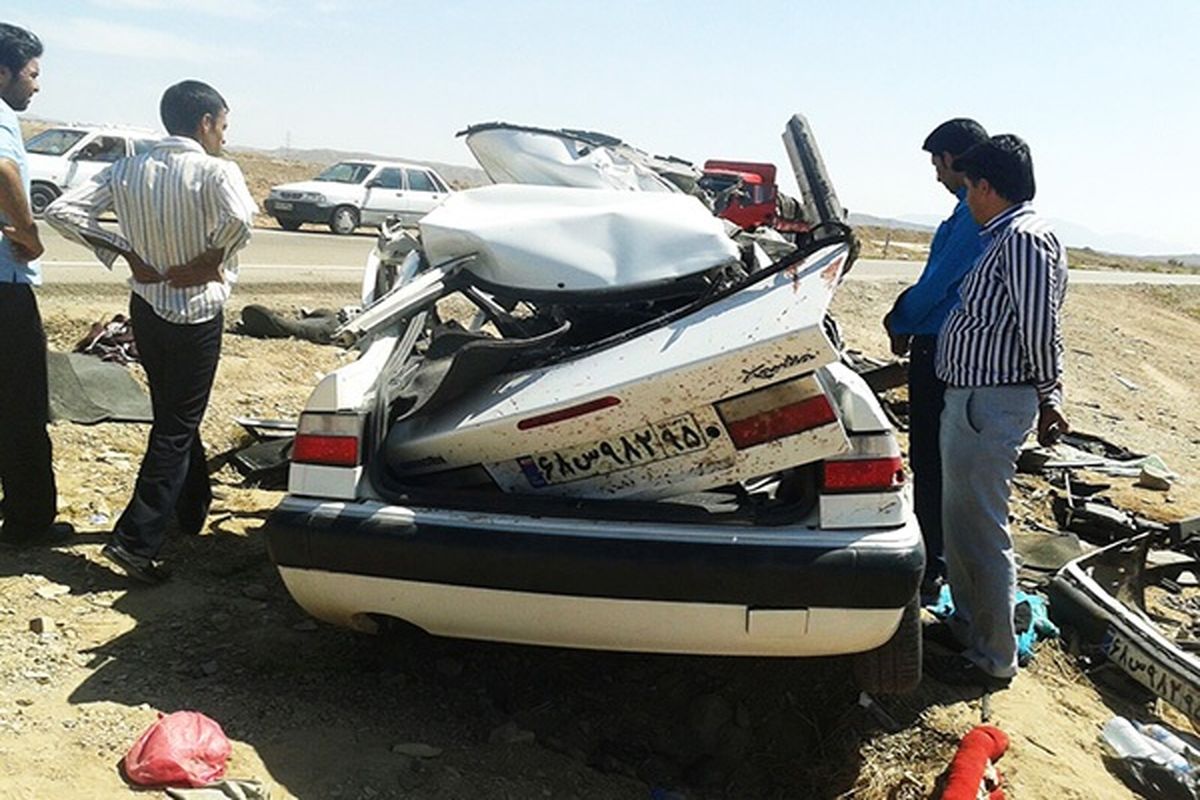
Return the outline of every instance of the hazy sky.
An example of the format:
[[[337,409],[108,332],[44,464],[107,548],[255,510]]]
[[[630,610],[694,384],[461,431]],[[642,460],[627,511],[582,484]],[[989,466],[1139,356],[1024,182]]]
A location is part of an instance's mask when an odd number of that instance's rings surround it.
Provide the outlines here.
[[[698,161],[717,156],[788,163],[779,137],[787,117],[799,110],[811,122],[844,205],[879,216],[946,215],[951,203],[919,146],[932,126],[951,116],[974,116],[993,133],[1016,132],[1030,142],[1037,172],[1039,210],[1105,234],[1125,234],[1126,251],[1200,252],[1200,204],[1191,191],[1200,181],[1200,2],[1007,2],[701,1],[627,2],[385,2],[374,0],[6,0],[0,19],[29,26],[45,40],[42,88],[28,113],[53,119],[157,125],[157,101],[166,85],[187,77],[209,81],[225,95],[231,107],[230,145],[326,147],[473,165],[456,132],[471,123],[493,120],[605,131],[644,149]]]

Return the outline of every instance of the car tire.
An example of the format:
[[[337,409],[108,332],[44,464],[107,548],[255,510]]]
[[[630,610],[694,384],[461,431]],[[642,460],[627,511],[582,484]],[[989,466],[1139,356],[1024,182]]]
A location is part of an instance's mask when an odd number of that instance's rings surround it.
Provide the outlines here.
[[[863,691],[874,694],[900,694],[912,691],[920,684],[922,673],[922,644],[919,596],[914,596],[905,607],[899,626],[891,638],[878,648],[854,656],[853,668],[858,685]]]
[[[342,205],[335,208],[330,219],[329,226],[332,232],[339,235],[348,235],[353,233],[359,225],[360,218],[358,210],[351,206]]]
[[[293,232],[299,230],[303,224],[301,220],[284,219],[276,218],[277,222],[283,230]]]
[[[61,194],[55,187],[42,183],[32,184],[30,191],[30,207],[33,214],[38,217],[42,216],[46,208]]]

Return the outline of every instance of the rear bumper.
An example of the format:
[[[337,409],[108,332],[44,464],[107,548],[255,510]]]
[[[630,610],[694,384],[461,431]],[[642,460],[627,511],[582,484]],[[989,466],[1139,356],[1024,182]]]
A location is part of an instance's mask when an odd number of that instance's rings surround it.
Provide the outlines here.
[[[905,605],[917,591],[925,558],[916,522],[884,531],[825,531],[802,528],[761,529],[525,517],[406,508],[375,503],[342,503],[287,497],[266,523],[270,553],[295,599],[316,617],[347,626],[369,630],[373,614],[403,619],[436,634],[517,642],[640,651],[778,655],[817,655],[857,652],[881,645],[894,633]]]

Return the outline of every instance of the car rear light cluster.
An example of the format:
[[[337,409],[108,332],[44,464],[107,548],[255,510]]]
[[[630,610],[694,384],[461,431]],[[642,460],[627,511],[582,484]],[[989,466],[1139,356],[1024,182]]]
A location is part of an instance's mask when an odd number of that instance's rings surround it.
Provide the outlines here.
[[[906,479],[898,444],[890,432],[849,433],[850,451],[839,457],[827,459],[820,464],[819,510],[821,527],[831,529],[858,529],[895,528],[905,524],[908,502],[904,490]]]
[[[305,413],[300,417],[290,459],[295,463],[345,467],[354,467],[361,463],[360,443],[361,439],[362,417],[358,415]]]
[[[878,458],[866,458],[847,460],[826,460],[822,466],[822,492],[827,494],[846,493],[867,493],[893,491],[904,486],[905,475],[901,457],[897,455]]]
[[[719,403],[717,409],[735,447],[742,450],[837,422],[839,418],[814,376],[806,376],[759,390]]]

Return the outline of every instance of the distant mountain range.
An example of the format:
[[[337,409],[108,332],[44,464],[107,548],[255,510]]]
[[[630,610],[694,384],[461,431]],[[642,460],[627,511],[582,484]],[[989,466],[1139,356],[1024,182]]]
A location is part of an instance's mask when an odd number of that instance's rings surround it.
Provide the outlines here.
[[[1051,221],[1062,241],[1071,247],[1086,249],[1110,255],[1132,255],[1149,260],[1163,262],[1177,262],[1188,267],[1200,267],[1200,254],[1160,254],[1168,248],[1159,241],[1131,234],[1101,234],[1085,227],[1068,221],[1053,219]],[[849,215],[849,224],[926,232],[933,232],[940,220],[926,215],[907,215],[901,218],[889,218],[854,212]]]

